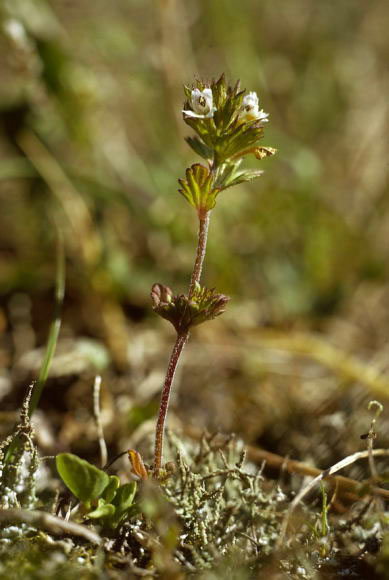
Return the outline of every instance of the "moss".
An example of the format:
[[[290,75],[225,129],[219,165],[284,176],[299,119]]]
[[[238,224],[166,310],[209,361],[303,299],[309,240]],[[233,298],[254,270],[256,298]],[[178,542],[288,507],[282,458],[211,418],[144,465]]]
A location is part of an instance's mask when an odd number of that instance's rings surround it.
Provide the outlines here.
[[[232,551],[239,561],[249,562],[270,553],[279,531],[278,507],[284,498],[275,484],[270,490],[265,491],[261,472],[251,466],[244,467],[245,455],[236,441],[232,440],[228,442],[224,449],[213,445],[210,438],[203,437],[200,448],[191,460],[184,460],[181,453],[177,450],[177,472],[175,477],[169,478],[164,488],[164,492],[174,507],[182,526],[183,540],[179,549],[186,558],[195,563],[196,568],[210,568],[219,560],[229,555]]]
[[[0,577],[5,580],[49,580],[53,579],[72,580],[76,578],[80,580],[94,580],[102,577],[98,571],[93,570],[88,556],[85,550],[78,548],[73,550],[71,540],[53,542],[48,535],[38,534],[31,538],[23,537],[15,541],[3,539],[0,543]]]
[[[50,535],[24,523],[4,526],[0,533],[0,577],[7,579],[74,578],[81,579],[108,578],[118,579],[144,575],[147,570],[158,577],[181,578],[196,576],[203,580],[230,579],[245,580],[262,576],[295,579],[316,579],[320,576],[331,578],[349,572],[368,571],[370,578],[383,578],[387,577],[389,557],[388,522],[385,512],[378,510],[374,500],[362,499],[341,519],[327,512],[328,501],[323,487],[321,503],[301,505],[300,516],[295,520],[296,532],[281,551],[274,549],[289,502],[277,483],[265,479],[261,469],[246,461],[242,443],[230,436],[204,435],[199,444],[189,439],[181,439],[169,432],[168,440],[172,461],[166,465],[160,481],[141,481],[133,515],[113,536],[105,537],[103,550],[95,547],[78,538],[55,541]],[[2,493],[7,492],[15,507],[30,509],[41,501],[35,498],[35,480],[38,461],[31,431],[23,440],[23,429],[17,429],[23,443],[12,469],[6,463],[0,483]],[[326,515],[323,527],[323,509]]]

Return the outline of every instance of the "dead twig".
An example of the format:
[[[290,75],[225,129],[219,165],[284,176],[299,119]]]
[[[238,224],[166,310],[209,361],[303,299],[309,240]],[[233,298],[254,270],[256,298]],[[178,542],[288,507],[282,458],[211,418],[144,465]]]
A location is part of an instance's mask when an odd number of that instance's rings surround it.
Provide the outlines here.
[[[297,495],[291,503],[288,509],[282,524],[280,534],[277,543],[277,547],[280,548],[284,541],[289,521],[292,513],[305,496],[321,481],[342,469],[352,464],[360,459],[369,458],[370,453],[376,456],[389,456],[389,449],[378,449],[376,450],[369,450],[355,453],[343,459],[331,467],[325,470],[316,477],[303,488]],[[385,491],[379,488],[375,488],[376,490]]]
[[[94,544],[100,545],[103,540],[97,533],[84,526],[71,522],[65,520],[48,513],[42,511],[32,510],[27,510],[14,508],[12,509],[0,510],[0,520],[1,524],[24,523],[37,528],[42,528],[54,535],[62,535],[64,534],[81,537]]]
[[[94,415],[96,426],[100,451],[100,460],[102,469],[106,465],[107,461],[107,448],[104,436],[102,421],[101,416],[100,400],[101,380],[101,376],[97,375],[95,378],[93,394],[94,411]]]
[[[290,473],[297,473],[303,475],[315,477],[322,475],[324,471],[299,461],[284,458],[284,457],[253,446],[246,446],[248,460],[258,463],[261,461],[266,461],[266,464],[276,468],[284,468]],[[359,488],[363,483],[347,477],[341,476],[332,476],[328,481],[335,486],[338,486],[338,491],[344,493],[351,492],[353,495],[349,499],[356,500],[361,499],[356,494]],[[389,500],[389,491],[372,485],[369,489],[369,494],[383,497]],[[378,454],[384,455],[389,454],[389,451],[381,449]]]

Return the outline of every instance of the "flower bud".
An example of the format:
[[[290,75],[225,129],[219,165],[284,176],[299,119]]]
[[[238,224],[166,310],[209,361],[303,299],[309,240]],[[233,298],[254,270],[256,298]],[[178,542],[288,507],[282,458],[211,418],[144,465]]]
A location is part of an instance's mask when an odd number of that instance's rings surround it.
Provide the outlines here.
[[[159,283],[155,283],[152,287],[151,293],[151,297],[153,305],[153,310],[160,307],[167,306],[172,300],[173,294],[170,288]]]

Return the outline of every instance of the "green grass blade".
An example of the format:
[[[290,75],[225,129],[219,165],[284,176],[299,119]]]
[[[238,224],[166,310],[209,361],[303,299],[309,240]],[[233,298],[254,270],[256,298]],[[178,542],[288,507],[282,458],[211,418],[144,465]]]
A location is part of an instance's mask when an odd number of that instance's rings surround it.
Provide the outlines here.
[[[58,230],[57,237],[56,262],[56,278],[55,299],[53,317],[49,332],[46,348],[44,356],[37,381],[34,387],[30,401],[28,414],[30,418],[38,406],[49,372],[52,360],[55,353],[57,343],[61,325],[61,313],[65,291],[65,258],[64,243],[62,235]],[[9,445],[5,457],[5,463],[9,461],[20,442],[20,438],[16,436]]]
[[[32,395],[29,408],[29,417],[31,417],[38,405],[45,385],[47,380],[52,360],[55,352],[61,325],[61,313],[65,291],[65,257],[64,244],[62,234],[58,231],[57,244],[57,257],[56,280],[55,302],[54,306],[53,319],[50,327],[46,349],[40,370],[37,382]]]

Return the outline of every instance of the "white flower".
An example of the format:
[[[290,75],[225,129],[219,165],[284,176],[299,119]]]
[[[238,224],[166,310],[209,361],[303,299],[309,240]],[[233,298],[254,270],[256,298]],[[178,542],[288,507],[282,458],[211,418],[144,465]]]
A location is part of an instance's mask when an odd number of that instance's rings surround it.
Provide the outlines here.
[[[186,115],[190,117],[197,118],[212,118],[216,109],[213,105],[213,97],[211,88],[206,88],[201,91],[197,88],[192,90],[191,97],[191,105],[193,110],[183,110],[182,112]]]
[[[259,102],[258,96],[257,96],[256,92],[251,92],[244,96],[242,104],[242,108],[248,107],[250,109],[254,109],[258,110]]]
[[[22,23],[15,19],[12,18],[7,20],[3,24],[3,28],[5,32],[14,42],[22,47],[27,47],[28,43],[28,40],[25,29]]]
[[[268,114],[263,111],[263,109],[259,110],[259,100],[256,92],[249,92],[243,99],[241,108],[239,113],[238,118],[241,122],[248,122],[256,120],[257,121],[268,122]]]

